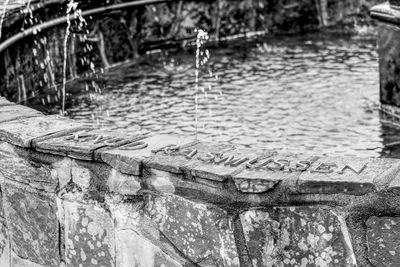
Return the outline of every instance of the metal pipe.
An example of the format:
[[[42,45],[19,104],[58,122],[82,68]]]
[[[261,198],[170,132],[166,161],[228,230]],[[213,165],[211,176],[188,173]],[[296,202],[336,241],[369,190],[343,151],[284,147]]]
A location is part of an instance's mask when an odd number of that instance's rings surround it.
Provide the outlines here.
[[[1,53],[13,44],[22,39],[28,36],[33,35],[43,30],[48,29],[67,22],[68,20],[68,16],[63,16],[65,17],[58,18],[35,26],[25,30],[17,34],[0,44],[0,53]],[[175,0],[139,0],[141,1],[136,1],[125,3],[117,4],[109,6],[106,6],[85,11],[81,13],[81,16],[85,17],[100,13],[131,7],[144,6],[144,5],[171,2]],[[69,17],[70,21],[75,20],[79,18],[79,15],[75,14]]]

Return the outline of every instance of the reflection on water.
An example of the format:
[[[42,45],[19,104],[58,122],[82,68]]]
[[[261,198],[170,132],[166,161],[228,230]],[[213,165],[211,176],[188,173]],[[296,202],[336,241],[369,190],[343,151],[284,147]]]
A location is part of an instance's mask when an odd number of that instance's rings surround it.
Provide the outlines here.
[[[199,99],[199,138],[229,142],[245,146],[288,151],[335,155],[377,156],[390,154],[394,147],[384,149],[384,143],[396,141],[396,131],[384,128],[380,123],[377,108],[379,100],[379,77],[375,41],[337,38],[318,38],[311,36],[300,39],[291,37],[269,40],[245,47],[211,49],[211,59],[200,72],[200,88],[203,93]],[[97,78],[97,83],[90,83],[88,88],[101,87],[102,94],[84,94],[76,98],[73,106],[69,111],[71,117],[85,121],[97,121],[109,127],[149,133],[162,133],[194,136],[196,128],[194,99],[195,91],[194,77],[195,73],[195,60],[193,52],[178,52],[163,58],[161,54],[150,56],[148,67],[134,66],[122,66],[109,71]]]

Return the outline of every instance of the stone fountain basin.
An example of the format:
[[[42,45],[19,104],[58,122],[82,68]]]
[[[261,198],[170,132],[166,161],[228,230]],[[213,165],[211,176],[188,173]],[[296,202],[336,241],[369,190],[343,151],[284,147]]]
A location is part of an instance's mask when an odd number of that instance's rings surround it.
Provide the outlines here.
[[[266,266],[272,262],[285,266],[306,263],[311,266],[354,266],[366,259],[378,266],[383,263],[387,266],[399,260],[398,251],[400,220],[398,213],[400,160],[378,158],[324,157],[242,149],[231,145],[190,140],[174,136],[144,136],[104,130],[79,123],[67,118],[56,116],[46,116],[32,109],[12,103],[0,98],[0,181],[2,197],[0,219],[2,224],[0,266],[13,266],[61,266],[63,261],[68,266],[89,266],[97,264],[105,266],[251,266]]]
[[[58,116],[46,116],[36,110],[0,99],[0,262],[1,266],[205,266],[397,266],[400,261],[400,175],[400,160],[384,158],[330,157],[239,148],[223,143],[211,143],[174,136],[143,135],[105,130]],[[43,74],[32,68],[25,74],[29,78]],[[36,90],[39,83],[28,81],[28,90]],[[62,42],[54,37],[54,47],[61,47]],[[35,62],[27,52],[25,62]],[[57,58],[59,49],[49,51]],[[6,72],[12,69],[7,67],[0,71]],[[107,62],[100,58],[99,65]],[[57,34],[49,31],[49,37]]]

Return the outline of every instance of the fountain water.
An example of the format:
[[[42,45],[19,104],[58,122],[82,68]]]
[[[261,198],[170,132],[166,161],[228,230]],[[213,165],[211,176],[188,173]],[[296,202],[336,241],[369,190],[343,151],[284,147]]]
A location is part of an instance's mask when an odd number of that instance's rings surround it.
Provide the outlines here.
[[[208,124],[214,123],[218,131],[218,135],[222,135],[216,119],[213,119],[213,112],[212,103],[209,98],[213,95],[215,100],[219,100],[222,95],[221,89],[218,91],[214,91],[213,87],[212,82],[208,82],[202,86],[200,86],[199,76],[201,68],[206,65],[210,58],[210,51],[203,48],[205,43],[209,40],[209,36],[207,32],[200,29],[196,29],[197,34],[196,43],[196,57],[195,80],[195,112],[196,134],[196,140],[198,137],[199,112],[200,98],[200,91],[204,96],[206,103],[209,122],[204,124],[204,129]],[[207,68],[208,75],[207,79],[213,79],[218,80],[218,75],[214,75],[212,68]]]
[[[71,25],[71,15],[78,18],[79,22],[79,27],[82,28],[85,24],[86,26],[86,22],[82,15],[82,10],[78,9],[78,3],[73,0],[70,0],[68,4],[67,5],[67,9],[66,13],[67,17],[67,24],[63,45],[63,50],[64,54],[63,59],[63,70],[62,91],[62,110],[61,108],[62,115],[65,115],[66,92],[67,72],[68,43],[69,35],[70,37]]]
[[[210,53],[208,49],[204,50],[202,48],[203,44],[210,38],[207,32],[201,29],[196,29],[197,34],[196,43],[196,59],[195,82],[195,112],[196,134],[196,140],[198,136],[199,111],[199,94],[200,90],[199,83],[199,78],[200,68],[206,64],[210,58]],[[208,113],[210,118],[212,117],[212,111],[208,96],[209,95],[206,89],[202,86],[201,90],[207,102],[208,109]],[[207,86],[210,93],[212,89],[212,86],[211,85]],[[212,76],[212,69],[208,69],[211,78]]]
[[[198,130],[199,102],[199,75],[200,67],[206,63],[208,61],[209,57],[209,53],[208,52],[205,58],[204,55],[204,51],[202,51],[202,46],[209,38],[208,33],[205,31],[201,29],[196,29],[197,34],[196,43],[196,59],[195,80],[195,121],[196,133],[195,137],[197,141],[198,134]],[[203,87],[203,91],[205,94],[205,91]]]

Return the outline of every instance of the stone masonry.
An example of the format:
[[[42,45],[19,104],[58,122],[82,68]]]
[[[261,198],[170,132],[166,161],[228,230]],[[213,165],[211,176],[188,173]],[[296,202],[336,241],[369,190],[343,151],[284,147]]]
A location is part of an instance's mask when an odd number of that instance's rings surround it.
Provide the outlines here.
[[[145,136],[107,131],[56,116],[44,116],[40,112],[0,99],[0,267],[19,266],[76,266],[159,267],[252,266],[400,266],[400,160],[373,158],[334,158],[244,149],[225,144],[216,144],[170,136]]]

